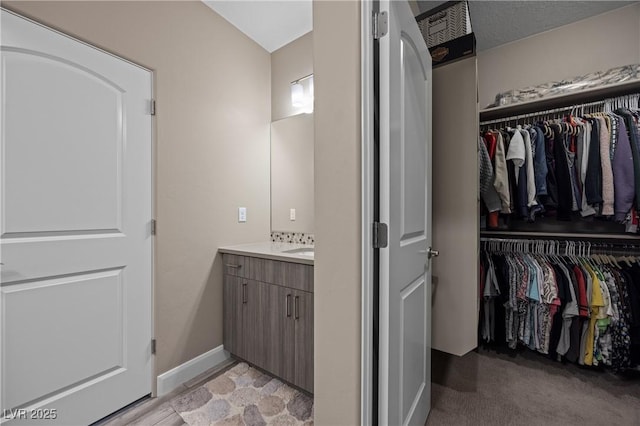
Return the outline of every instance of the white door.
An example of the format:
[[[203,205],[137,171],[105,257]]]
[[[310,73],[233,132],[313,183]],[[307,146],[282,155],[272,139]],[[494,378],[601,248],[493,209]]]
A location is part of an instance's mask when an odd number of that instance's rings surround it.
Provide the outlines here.
[[[430,408],[431,268],[427,253],[431,245],[431,63],[429,53],[408,3],[404,1],[380,1],[380,11],[388,11],[388,34],[380,39],[380,220],[388,225],[388,248],[380,250],[380,313],[379,424],[399,425],[411,424],[424,425]]]
[[[149,107],[152,87],[151,72],[3,10],[1,17],[1,74],[2,87],[0,185],[1,323],[1,397],[2,419],[7,424],[38,424],[87,425],[151,392],[152,378],[151,331],[152,269],[152,239],[150,234],[152,173],[152,126]]]

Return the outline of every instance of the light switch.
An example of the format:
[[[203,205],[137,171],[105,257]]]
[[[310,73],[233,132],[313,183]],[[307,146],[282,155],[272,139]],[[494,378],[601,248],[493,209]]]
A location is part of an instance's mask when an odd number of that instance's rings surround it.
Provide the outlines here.
[[[290,211],[290,219],[291,221],[295,221],[296,219],[296,210],[295,208],[291,208]]]
[[[246,207],[239,207],[238,210],[238,222],[246,222],[247,218],[247,211]]]

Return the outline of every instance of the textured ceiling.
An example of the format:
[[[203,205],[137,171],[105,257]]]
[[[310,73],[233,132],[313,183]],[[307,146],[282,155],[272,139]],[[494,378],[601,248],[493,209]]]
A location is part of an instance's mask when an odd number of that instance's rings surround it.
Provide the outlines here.
[[[469,10],[472,28],[476,37],[478,51],[486,50],[497,46],[577,21],[611,10],[637,2],[627,1],[493,1],[476,0],[469,2]],[[425,12],[445,2],[441,1],[417,1],[420,11]]]

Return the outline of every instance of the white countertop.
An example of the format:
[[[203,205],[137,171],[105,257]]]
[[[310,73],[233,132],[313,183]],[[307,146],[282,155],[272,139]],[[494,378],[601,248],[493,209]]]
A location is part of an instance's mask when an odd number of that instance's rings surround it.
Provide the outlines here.
[[[253,243],[230,246],[219,247],[219,252],[240,255],[251,256],[261,258],[313,265],[314,263],[314,256],[295,253],[286,253],[286,251],[300,249],[308,249],[313,250],[314,246],[306,244],[297,244],[281,242],[261,242],[259,243]]]

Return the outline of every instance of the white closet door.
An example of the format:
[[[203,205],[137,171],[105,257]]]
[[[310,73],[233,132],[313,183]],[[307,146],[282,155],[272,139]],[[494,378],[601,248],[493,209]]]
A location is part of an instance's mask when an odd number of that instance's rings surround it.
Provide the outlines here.
[[[431,57],[407,1],[380,1],[380,10],[389,13],[389,34],[380,39],[380,219],[389,226],[388,248],[380,250],[380,326],[379,421],[381,425],[424,425],[429,411],[431,388],[431,262],[427,255],[431,242]]]
[[[152,84],[150,72],[6,11],[1,12],[1,69],[2,93],[0,174],[1,178],[0,234],[1,276],[1,404],[6,424],[40,424],[87,425],[151,392],[152,379],[151,330],[152,272],[152,240],[149,229],[152,210],[151,118],[149,109]]]

